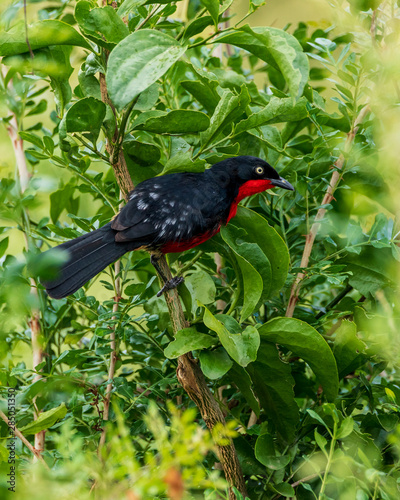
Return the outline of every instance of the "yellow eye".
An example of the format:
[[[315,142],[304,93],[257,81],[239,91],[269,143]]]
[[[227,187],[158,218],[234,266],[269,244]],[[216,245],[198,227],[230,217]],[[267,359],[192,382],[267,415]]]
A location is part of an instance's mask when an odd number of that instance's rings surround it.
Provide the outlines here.
[[[264,173],[264,171],[263,167],[259,166],[257,168],[256,166],[256,170],[255,168],[256,173],[260,175]]]

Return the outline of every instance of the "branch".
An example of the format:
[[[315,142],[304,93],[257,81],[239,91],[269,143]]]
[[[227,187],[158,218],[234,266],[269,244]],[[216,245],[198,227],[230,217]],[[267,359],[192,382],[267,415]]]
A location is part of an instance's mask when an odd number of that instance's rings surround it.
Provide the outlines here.
[[[321,221],[324,217],[327,211],[324,207],[332,202],[334,193],[341,179],[342,174],[340,172],[343,168],[346,159],[342,153],[335,164],[336,169],[333,173],[327,190],[322,201],[321,205],[315,217],[314,222],[309,232],[306,237],[306,241],[300,265],[301,268],[307,268],[315,238],[321,226]],[[303,272],[299,272],[292,286],[290,296],[286,313],[286,317],[292,317],[299,298],[300,283],[304,279],[305,275]],[[370,110],[369,105],[365,105],[361,110],[355,122],[353,127],[348,133],[345,145],[344,152],[346,153],[350,150],[356,134],[360,125]]]
[[[116,125],[112,141],[107,140],[106,145],[106,149],[109,155],[111,164],[115,173],[120,190],[124,193],[125,197],[134,189],[134,185],[130,176],[122,148],[114,146],[118,142],[119,133],[118,126]],[[104,73],[100,73],[100,79],[99,77],[102,102],[110,106],[115,116],[116,115],[116,111],[109,97]]]
[[[211,432],[216,424],[226,425],[224,416],[220,407],[208,387],[197,361],[189,353],[178,357],[177,378],[184,389],[199,409],[202,417]],[[217,443],[218,456],[227,480],[230,485],[235,487],[246,497],[246,487],[240,464],[237,455],[232,439],[230,439],[228,446],[222,446]],[[176,289],[172,289],[163,294],[165,298],[171,320],[172,327],[174,335],[180,330],[188,326],[186,322],[178,293]],[[173,277],[164,255],[158,258],[158,264],[161,270],[168,280]],[[237,497],[230,488],[229,498],[233,500]]]
[[[21,193],[27,189],[31,175],[28,168],[24,151],[23,142],[19,135],[19,125],[17,116],[14,112],[8,125],[7,130],[13,146],[16,162]],[[33,309],[31,318],[27,321],[31,329],[31,342],[32,348],[33,368],[41,364],[44,359],[41,338],[41,331],[38,310]],[[35,434],[35,448],[39,453],[44,450],[45,438],[45,430]],[[27,251],[29,248],[29,213],[25,208],[24,220],[24,234]],[[30,278],[31,288],[31,295],[36,299],[38,294],[35,280]],[[34,419],[38,419],[40,412],[36,405],[36,396],[33,401],[34,409]],[[42,375],[36,374],[32,382],[34,382],[40,379]],[[12,81],[10,81],[8,87],[11,92],[12,89]]]
[[[13,424],[10,424],[10,422],[7,416],[1,411],[0,412],[0,417],[7,425],[12,431],[12,433],[16,435],[27,447],[40,462],[44,465],[47,470],[50,470],[47,464],[44,460],[39,450],[38,450],[34,447],[32,445],[23,435]]]

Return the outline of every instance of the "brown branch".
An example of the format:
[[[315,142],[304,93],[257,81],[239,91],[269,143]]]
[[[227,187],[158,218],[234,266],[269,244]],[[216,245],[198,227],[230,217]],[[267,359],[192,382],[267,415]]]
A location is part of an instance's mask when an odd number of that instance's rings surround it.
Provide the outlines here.
[[[134,189],[134,185],[129,173],[128,169],[122,148],[119,147],[117,156],[114,154],[115,146],[119,136],[118,126],[116,125],[113,137],[111,141],[107,139],[106,145],[106,149],[109,155],[112,166],[114,170],[119,187],[122,193],[124,193],[125,197]],[[99,77],[102,101],[110,106],[115,116],[116,116],[116,111],[109,97],[104,74],[100,73],[100,79]]]
[[[17,428],[15,425],[11,424],[7,416],[1,411],[0,412],[0,417],[7,425],[11,430],[13,434],[19,438],[33,454],[36,458],[38,460],[44,465],[47,470],[50,470],[47,464],[41,455],[40,451],[33,446],[32,445],[23,435]]]
[[[10,121],[7,127],[8,134],[11,140],[15,156],[21,193],[27,189],[31,175],[29,171],[24,151],[23,142],[18,133],[19,127],[17,116],[14,112]],[[31,335],[32,355],[33,369],[43,362],[43,353],[39,315],[38,311],[34,309],[31,317],[28,322],[31,329]],[[35,434],[35,448],[39,453],[44,450],[45,436],[45,430]],[[37,299],[37,287],[34,279],[31,278],[31,294]],[[36,405],[36,396],[33,401],[34,409],[34,417],[35,421],[39,417],[40,413]],[[25,229],[24,234],[27,250],[29,247],[29,236]],[[36,374],[32,382],[34,382],[40,379],[42,375]],[[12,80],[7,87],[12,91]],[[25,210],[27,218],[30,214]]]
[[[307,235],[304,249],[300,265],[301,268],[307,268],[315,239],[321,225],[321,221],[324,217],[327,211],[324,207],[332,202],[334,193],[341,179],[342,175],[341,171],[345,162],[345,157],[342,153],[335,164],[335,170],[332,175],[328,188],[325,194],[320,207],[316,215],[310,231]],[[286,313],[286,317],[292,317],[299,298],[300,285],[305,276],[304,272],[299,272],[296,277],[291,289],[290,296]],[[359,127],[363,120],[370,110],[369,106],[365,105],[361,110],[355,122],[353,127],[348,133],[344,149],[345,154],[349,152]]]
[[[190,354],[186,354],[178,358],[177,378],[184,389],[199,409],[202,417],[208,428],[212,431],[216,424],[221,424],[225,427],[225,419],[221,409],[208,387],[198,363]],[[244,478],[233,442],[230,438],[228,445],[222,446],[217,443],[218,455],[226,478],[230,486],[234,486],[241,492],[243,496],[246,496],[246,488]],[[182,305],[177,290],[173,289],[168,291],[164,294],[170,317],[174,335],[180,330],[188,326],[184,316]],[[172,278],[171,272],[167,262],[164,256],[158,256],[158,264],[161,270],[168,280]],[[233,500],[237,497],[230,488],[230,499]]]

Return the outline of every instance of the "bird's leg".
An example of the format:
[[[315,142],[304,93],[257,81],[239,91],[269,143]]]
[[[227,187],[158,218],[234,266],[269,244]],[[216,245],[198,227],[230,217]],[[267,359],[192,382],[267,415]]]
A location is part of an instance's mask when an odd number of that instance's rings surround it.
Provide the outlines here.
[[[151,254],[150,260],[152,264],[160,276],[164,283],[164,285],[161,289],[157,294],[157,297],[160,297],[165,291],[170,290],[175,288],[179,285],[184,282],[184,278],[179,276],[173,277],[169,280],[168,280],[158,262],[159,258],[156,254]]]

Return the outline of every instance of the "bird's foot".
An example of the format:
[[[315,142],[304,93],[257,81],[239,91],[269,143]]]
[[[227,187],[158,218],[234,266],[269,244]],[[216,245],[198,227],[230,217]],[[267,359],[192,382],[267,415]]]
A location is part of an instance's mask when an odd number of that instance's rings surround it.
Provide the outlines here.
[[[159,292],[157,293],[157,297],[160,297],[163,293],[167,291],[175,288],[184,282],[184,278],[180,276],[176,276],[166,282]]]

